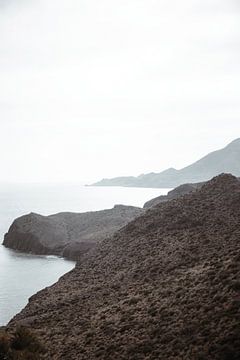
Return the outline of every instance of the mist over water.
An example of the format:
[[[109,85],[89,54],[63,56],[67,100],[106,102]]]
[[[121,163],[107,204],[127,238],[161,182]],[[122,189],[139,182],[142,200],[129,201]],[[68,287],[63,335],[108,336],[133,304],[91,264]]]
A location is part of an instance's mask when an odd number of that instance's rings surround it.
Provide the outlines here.
[[[0,185],[0,230],[1,244],[4,236],[12,222],[15,218],[30,212],[36,212],[43,215],[47,215],[64,211],[81,212],[99,210],[107,208],[111,208],[116,204],[121,204],[141,206],[147,201],[156,196],[167,193],[167,189],[112,188],[90,187],[86,187],[79,185],[40,185],[36,184],[30,185],[25,185]],[[26,305],[29,297],[41,289],[52,284],[57,281],[59,277],[73,268],[76,263],[52,256],[37,256],[22,254],[5,248],[0,245],[0,326],[5,324],[18,312]]]

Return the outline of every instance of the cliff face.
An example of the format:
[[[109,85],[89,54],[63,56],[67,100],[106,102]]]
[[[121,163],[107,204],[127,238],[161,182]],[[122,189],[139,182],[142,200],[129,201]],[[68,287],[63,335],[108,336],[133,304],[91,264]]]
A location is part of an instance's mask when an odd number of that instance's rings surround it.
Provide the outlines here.
[[[240,139],[236,139],[224,148],[220,150],[212,152],[194,163],[182,169],[178,170],[171,168],[159,173],[152,173],[141,175],[137,177],[122,177],[110,179],[104,179],[92,185],[95,186],[115,186],[138,187],[163,188],[172,188],[187,183],[195,183],[207,181],[213,177],[222,173],[231,173],[236,176],[240,176],[240,164],[239,160],[240,156]]]
[[[142,209],[128,206],[117,205],[113,209],[86,213],[61,213],[49,216],[43,216],[32,213],[21,217],[15,220],[11,226],[8,232],[5,236],[3,244],[12,249],[35,254],[51,254],[58,255],[73,259],[78,259],[79,257],[105,238],[111,236],[116,231],[142,213]]]
[[[231,175],[222,175],[205,184],[202,188],[179,199],[157,205],[149,210],[116,233],[113,238],[105,240],[85,256],[75,269],[61,278],[55,285],[40,292],[32,297],[27,307],[10,322],[10,329],[22,323],[29,326],[37,333],[47,349],[46,359],[108,359],[112,360],[119,359],[206,360],[238,360],[240,356],[240,338],[239,334],[240,318],[240,220],[240,182]]]

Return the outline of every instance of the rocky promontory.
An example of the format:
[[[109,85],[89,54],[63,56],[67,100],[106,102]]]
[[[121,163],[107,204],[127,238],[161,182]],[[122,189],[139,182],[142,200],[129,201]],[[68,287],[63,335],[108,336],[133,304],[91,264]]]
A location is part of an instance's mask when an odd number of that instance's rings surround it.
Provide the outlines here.
[[[132,220],[143,213],[143,209],[129,206],[116,205],[113,209],[82,213],[72,213],[68,212],[47,216],[43,216],[38,214],[32,213],[23,216],[15,220],[9,229],[8,233],[5,235],[3,245],[14,250],[41,255],[56,255],[75,260],[80,257],[97,243],[108,237]]]
[[[27,307],[9,323],[7,330],[12,332],[19,324],[29,327],[47,349],[43,359],[84,360],[106,359],[153,360],[239,360],[240,356],[240,280],[240,181],[231,175],[221,175],[204,184],[200,189],[174,200],[158,204],[150,209],[118,231],[114,236],[101,242],[78,263],[75,269],[61,278],[55,285],[39,292],[31,298]]]

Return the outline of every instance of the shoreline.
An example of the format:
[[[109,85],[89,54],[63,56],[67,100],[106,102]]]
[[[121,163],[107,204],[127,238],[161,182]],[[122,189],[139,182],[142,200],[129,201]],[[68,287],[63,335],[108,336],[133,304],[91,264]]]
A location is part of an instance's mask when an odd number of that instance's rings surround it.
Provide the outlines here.
[[[40,291],[44,290],[48,287],[53,285],[63,276],[75,268],[77,262],[59,257],[46,255],[41,255],[29,254],[9,249],[2,245],[0,248],[0,281],[1,287],[0,306],[1,310],[0,319],[0,327],[5,326],[20,312],[23,310],[28,303],[30,298]]]

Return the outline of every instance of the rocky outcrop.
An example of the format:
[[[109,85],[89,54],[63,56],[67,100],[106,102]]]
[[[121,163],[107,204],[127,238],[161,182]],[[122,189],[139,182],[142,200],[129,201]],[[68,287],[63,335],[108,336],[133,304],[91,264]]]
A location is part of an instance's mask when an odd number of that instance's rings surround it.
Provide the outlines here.
[[[240,319],[240,197],[240,182],[232,175],[221,175],[207,183],[200,189],[178,199],[156,205],[121,229],[110,239],[106,239],[85,255],[75,269],[61,278],[55,285],[44,290],[33,296],[25,309],[13,319],[8,326],[9,331],[21,324],[29,326],[39,337],[47,349],[45,359],[84,360],[104,359],[195,360],[238,360],[240,356],[240,339],[239,335]]]
[[[142,213],[142,209],[130,206],[116,205],[113,209],[93,212],[81,213],[61,213],[48,216],[44,216],[33,213],[20,217],[14,221],[4,239],[3,243],[6,247],[28,253],[57,255],[76,260],[95,245],[96,243],[101,241],[105,238],[111,236],[116,231]]]
[[[137,177],[121,177],[110,179],[104,179],[92,185],[95,186],[115,186],[138,187],[161,188],[173,188],[186,183],[195,183],[207,181],[213,177],[222,173],[231,173],[236,176],[240,176],[240,164],[239,160],[240,156],[240,139],[236,139],[224,148],[220,150],[212,152],[194,163],[182,169],[178,170],[171,168],[159,173],[154,173],[144,174]]]
[[[179,198],[180,197],[195,191],[198,189],[200,189],[205,183],[203,182],[201,183],[189,184],[185,184],[181,185],[170,191],[169,191],[167,195],[162,195],[153,199],[152,199],[144,204],[144,209],[147,209],[156,205],[160,203],[168,201]]]

